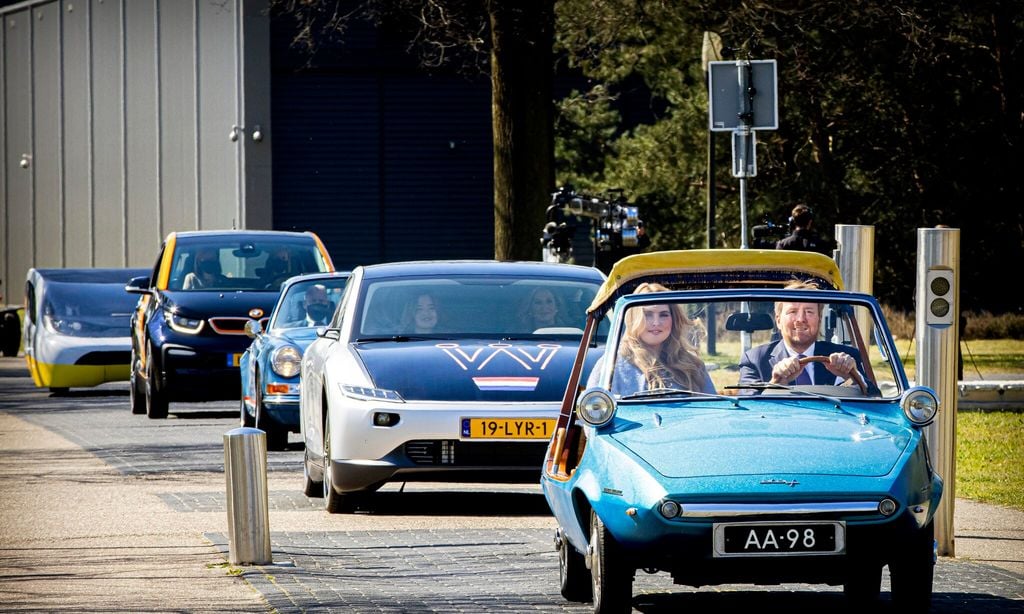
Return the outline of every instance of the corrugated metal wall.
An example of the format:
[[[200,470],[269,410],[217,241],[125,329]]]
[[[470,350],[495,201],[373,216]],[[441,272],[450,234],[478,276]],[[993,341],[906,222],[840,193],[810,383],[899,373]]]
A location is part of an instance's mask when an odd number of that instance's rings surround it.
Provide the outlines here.
[[[0,271],[8,301],[17,301],[26,270],[33,266],[150,266],[163,237],[170,231],[215,228],[270,228],[271,212],[269,77],[269,27],[265,0],[66,0],[22,3],[1,9],[0,37],[2,172],[0,176]],[[257,123],[268,136],[258,143],[251,136]],[[262,95],[245,97],[247,82]],[[251,29],[252,36],[242,36],[242,28]],[[261,169],[247,177],[245,168]],[[238,139],[229,138],[235,125]]]

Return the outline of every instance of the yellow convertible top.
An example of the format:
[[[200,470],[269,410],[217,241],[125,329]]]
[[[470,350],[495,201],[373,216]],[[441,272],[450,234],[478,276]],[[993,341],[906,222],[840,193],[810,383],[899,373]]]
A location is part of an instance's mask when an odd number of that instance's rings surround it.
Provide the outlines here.
[[[615,263],[609,275],[588,309],[588,313],[608,308],[613,301],[622,295],[629,294],[640,284],[646,282],[659,283],[673,290],[746,287],[781,287],[793,281],[813,281],[824,289],[844,289],[837,263],[827,256],[813,252],[778,250],[725,249],[666,251],[638,254],[626,257]]]

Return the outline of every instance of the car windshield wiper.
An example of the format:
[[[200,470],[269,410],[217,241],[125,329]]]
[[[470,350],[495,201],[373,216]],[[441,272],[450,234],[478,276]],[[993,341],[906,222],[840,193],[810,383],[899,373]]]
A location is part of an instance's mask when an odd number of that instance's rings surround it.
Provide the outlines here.
[[[840,398],[800,389],[785,385],[761,382],[755,383],[740,384],[732,386],[726,386],[725,389],[734,389],[739,390],[743,389],[764,390],[783,390],[797,394],[817,398],[831,402],[837,410],[841,411],[850,415],[854,415],[844,409],[842,401]]]
[[[389,342],[402,342],[419,341],[437,339],[443,339],[443,337],[431,336],[423,336],[403,335],[399,334],[399,335],[357,338],[353,343],[366,343]]]
[[[692,391],[673,388],[659,388],[655,389],[642,391],[621,397],[622,401],[657,398],[674,398],[690,400],[718,399],[728,401],[735,407],[740,407],[738,397],[714,394],[697,391]]]

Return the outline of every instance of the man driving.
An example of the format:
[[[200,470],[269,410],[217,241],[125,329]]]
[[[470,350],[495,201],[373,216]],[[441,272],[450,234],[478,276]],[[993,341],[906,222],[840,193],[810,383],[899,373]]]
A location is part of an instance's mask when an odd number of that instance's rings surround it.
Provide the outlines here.
[[[303,306],[305,313],[305,318],[288,324],[292,327],[311,327],[328,325],[333,314],[334,306],[328,295],[326,287],[321,284],[315,284],[306,290],[303,300]]]
[[[747,350],[740,361],[739,385],[766,382],[785,385],[840,385],[854,375],[854,370],[864,373],[860,353],[854,348],[817,339],[820,328],[822,303],[777,302],[775,306],[775,323],[781,334],[781,339]],[[816,285],[804,281],[787,285],[785,289],[818,289]],[[801,365],[799,360],[809,356],[827,356],[827,361]]]

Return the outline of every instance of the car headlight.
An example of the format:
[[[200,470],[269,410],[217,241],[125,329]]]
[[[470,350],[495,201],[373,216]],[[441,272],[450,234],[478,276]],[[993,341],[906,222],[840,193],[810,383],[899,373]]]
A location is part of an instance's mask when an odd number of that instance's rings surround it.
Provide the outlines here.
[[[273,371],[282,377],[288,378],[293,377],[299,374],[302,355],[299,349],[293,346],[289,345],[280,347],[274,350],[271,356],[271,366]]]
[[[166,320],[172,329],[180,333],[194,335],[200,333],[205,320],[185,317],[168,311],[165,311]]]
[[[613,399],[604,389],[596,388],[584,391],[577,403],[577,414],[586,423],[596,427],[604,426],[614,417],[616,406]]]
[[[377,388],[348,385],[341,385],[340,387],[343,394],[347,397],[354,399],[366,401],[379,401],[404,403],[404,399],[399,395],[397,391]]]
[[[906,417],[916,426],[924,426],[929,424],[934,420],[939,408],[939,403],[936,393],[928,387],[914,387],[905,392],[900,403]]]
[[[80,322],[61,319],[48,314],[42,317],[44,326],[48,332],[65,335],[78,335],[82,328],[82,324]]]

